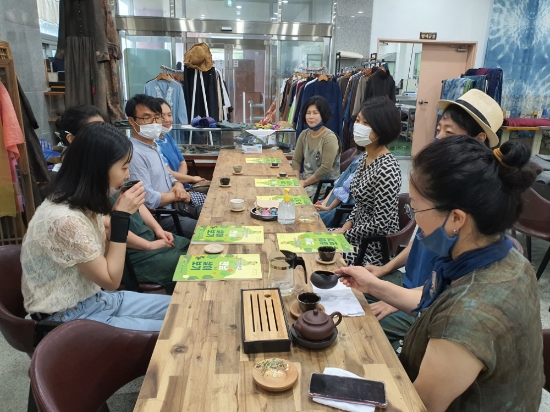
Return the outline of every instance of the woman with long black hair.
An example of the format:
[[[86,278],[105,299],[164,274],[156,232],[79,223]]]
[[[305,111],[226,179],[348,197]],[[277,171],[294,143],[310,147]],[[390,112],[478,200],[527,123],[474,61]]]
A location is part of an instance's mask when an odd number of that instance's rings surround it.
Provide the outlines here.
[[[119,189],[129,177],[128,167],[132,156],[132,145],[128,139],[109,124],[94,122],[83,126],[67,150],[64,164],[52,185],[51,194],[39,207],[30,223],[22,245],[21,261],[23,270],[22,287],[25,309],[36,319],[66,322],[75,319],[90,319],[123,328],[139,330],[160,330],[171,296],[141,294],[123,291],[109,293],[101,290],[115,290],[120,286],[126,255],[126,244],[131,214],[135,213],[144,202],[145,194],[142,184],[137,184],[119,196],[112,207],[109,198],[110,188]],[[110,214],[110,236],[107,240],[103,218]]]

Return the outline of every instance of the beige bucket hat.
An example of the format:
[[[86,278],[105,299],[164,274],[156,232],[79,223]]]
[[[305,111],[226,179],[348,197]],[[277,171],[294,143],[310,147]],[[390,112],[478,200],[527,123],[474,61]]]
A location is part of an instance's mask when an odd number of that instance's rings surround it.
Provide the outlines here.
[[[503,115],[502,110],[498,103],[488,95],[477,89],[471,89],[455,101],[445,100],[440,100],[438,103],[439,108],[444,111],[451,105],[457,105],[466,111],[481,127],[486,134],[489,140],[490,146],[493,147],[498,146],[499,140],[496,133],[503,124]]]
[[[204,43],[200,43],[195,45],[189,50],[184,54],[184,64],[189,67],[204,72],[210,70],[214,64],[211,52],[208,46]]]

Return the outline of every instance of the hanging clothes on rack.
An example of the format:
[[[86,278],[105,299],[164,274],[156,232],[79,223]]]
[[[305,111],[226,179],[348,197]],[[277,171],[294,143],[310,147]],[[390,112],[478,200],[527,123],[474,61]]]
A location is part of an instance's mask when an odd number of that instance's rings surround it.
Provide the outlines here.
[[[0,80],[0,125],[1,129],[0,154],[0,217],[5,216],[16,216],[18,210],[23,211],[22,201],[19,191],[18,177],[16,171],[16,165],[20,155],[17,145],[25,142],[21,128],[9,92]],[[13,201],[17,198],[17,203]]]
[[[188,119],[192,119],[197,116],[214,118],[216,121],[220,121],[219,109],[218,88],[216,78],[216,72],[209,47],[204,43],[195,44],[184,56],[184,92],[187,110]]]
[[[161,73],[154,79],[146,83],[144,89],[144,94],[154,97],[164,99],[171,108],[174,121],[175,124],[189,124],[186,102],[182,85],[171,76],[164,71]]]
[[[65,104],[67,108],[77,105],[93,105],[99,108],[103,113],[107,113],[107,90],[105,68],[101,65],[110,60],[106,27],[105,12],[102,1],[82,1],[60,0],[59,7],[59,29],[56,58],[65,61]]]
[[[500,106],[502,96],[503,72],[501,68],[491,69],[493,68],[474,68],[466,70],[465,76],[477,76],[482,75],[486,76],[487,80],[487,89],[486,93],[496,101]]]
[[[120,100],[120,88],[119,84],[118,71],[116,67],[117,61],[122,59],[122,53],[119,46],[118,37],[110,7],[110,0],[102,0],[101,6],[105,15],[105,21],[106,25],[105,30],[107,40],[109,59],[103,66],[105,71],[107,108],[107,115],[111,124],[126,118],[122,110],[122,106]]]
[[[222,111],[223,121],[229,121],[230,112],[233,112],[232,107],[226,85],[223,79],[221,72],[215,68],[217,76],[217,80],[219,84],[219,88],[221,91],[221,98],[222,106],[221,104]]]
[[[331,112],[330,120],[325,126],[336,134],[341,142],[342,136],[342,122],[343,118],[341,109],[342,105],[342,95],[341,90],[337,83],[331,80],[330,81],[326,75],[324,75],[326,79],[315,79],[305,85],[298,102],[299,114],[296,129],[296,135],[299,136],[302,131],[308,127],[303,121],[303,117],[306,110],[305,104],[312,96],[322,96],[328,101]]]
[[[384,68],[380,68],[370,77],[366,87],[365,94],[365,100],[375,97],[386,96],[395,103],[396,102],[395,87],[395,82],[392,76]]]

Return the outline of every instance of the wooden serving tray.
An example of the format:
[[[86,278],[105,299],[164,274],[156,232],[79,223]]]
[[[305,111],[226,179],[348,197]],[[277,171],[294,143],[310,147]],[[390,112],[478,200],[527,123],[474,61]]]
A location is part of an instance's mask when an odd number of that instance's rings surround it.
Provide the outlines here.
[[[265,288],[261,289],[241,289],[242,329],[243,351],[247,354],[252,353],[275,352],[281,352],[290,351],[291,341],[289,330],[283,303],[282,297],[278,288]]]

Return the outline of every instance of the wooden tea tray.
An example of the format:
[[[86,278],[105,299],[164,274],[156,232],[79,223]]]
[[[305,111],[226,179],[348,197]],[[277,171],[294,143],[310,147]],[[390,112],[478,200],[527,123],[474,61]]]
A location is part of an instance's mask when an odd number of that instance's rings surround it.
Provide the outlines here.
[[[241,290],[242,330],[243,349],[244,353],[254,353],[290,351],[291,342],[288,325],[281,294],[278,288],[266,288],[262,289],[247,289]]]

